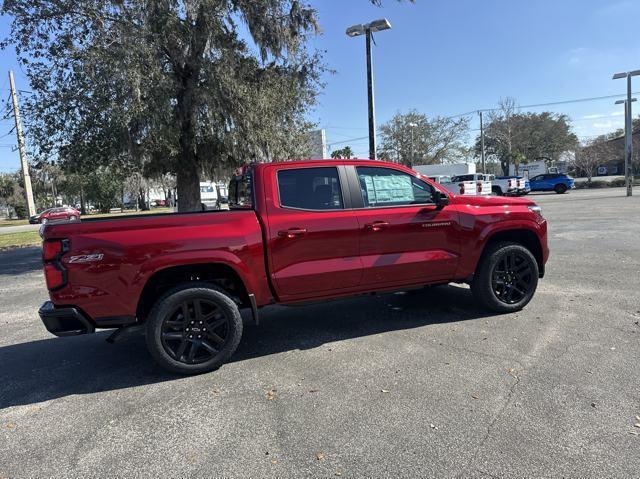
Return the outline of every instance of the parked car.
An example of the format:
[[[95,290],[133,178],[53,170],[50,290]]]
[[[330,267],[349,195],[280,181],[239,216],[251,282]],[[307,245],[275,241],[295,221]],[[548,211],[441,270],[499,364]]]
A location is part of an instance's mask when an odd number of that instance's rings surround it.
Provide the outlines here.
[[[45,224],[52,221],[63,221],[67,220],[72,221],[76,221],[80,219],[80,212],[76,208],[67,206],[68,207],[56,207],[45,210],[38,214],[34,215],[29,218],[29,223],[34,224],[38,224],[40,223]]]
[[[564,194],[569,190],[574,188],[574,179],[566,174],[558,173],[545,173],[529,179],[531,191],[554,191],[559,194]]]
[[[331,160],[255,164],[241,169],[229,184],[230,211],[212,211],[182,214],[162,214],[120,219],[98,218],[75,224],[47,224],[43,229],[43,263],[50,299],[38,311],[46,328],[57,337],[92,333],[99,328],[119,328],[109,337],[112,341],[124,333],[144,329],[149,352],[164,369],[190,375],[215,369],[229,359],[238,346],[244,329],[240,309],[248,308],[258,325],[260,307],[275,304],[302,304],[367,293],[410,289],[451,282],[469,283],[479,305],[500,313],[519,311],[531,300],[548,258],[547,224],[538,205],[528,199],[485,196],[459,197],[402,165],[368,160]]]

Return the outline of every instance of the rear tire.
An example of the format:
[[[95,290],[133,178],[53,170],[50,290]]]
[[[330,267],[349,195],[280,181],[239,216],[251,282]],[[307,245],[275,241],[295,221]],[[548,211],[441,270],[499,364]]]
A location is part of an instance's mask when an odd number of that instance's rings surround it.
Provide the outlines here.
[[[528,249],[518,243],[504,242],[499,242],[489,246],[481,258],[471,285],[471,289],[477,301],[486,308],[499,313],[508,313],[520,310],[526,306],[534,295],[538,283],[539,269],[536,259]]]
[[[503,196],[503,194],[501,188],[496,186],[493,186],[492,189],[492,194],[498,196]]]
[[[559,184],[554,187],[554,191],[558,194],[564,194],[567,190],[568,189],[566,185],[562,184]]]
[[[152,308],[146,323],[146,339],[148,350],[157,363],[170,372],[187,375],[200,374],[217,369],[229,359],[237,348],[242,335],[243,325],[238,306],[223,289],[209,283],[185,283],[165,293]]]

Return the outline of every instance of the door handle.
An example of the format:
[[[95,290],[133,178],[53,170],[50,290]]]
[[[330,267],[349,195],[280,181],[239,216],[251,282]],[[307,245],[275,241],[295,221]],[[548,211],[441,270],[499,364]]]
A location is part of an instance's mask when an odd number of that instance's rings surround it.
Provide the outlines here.
[[[389,223],[385,221],[374,221],[373,223],[365,224],[365,229],[370,231],[374,231],[375,232],[384,230],[385,228],[389,226]]]
[[[281,230],[277,233],[279,237],[286,238],[293,238],[301,236],[307,233],[307,229],[303,228],[290,228],[287,230]]]

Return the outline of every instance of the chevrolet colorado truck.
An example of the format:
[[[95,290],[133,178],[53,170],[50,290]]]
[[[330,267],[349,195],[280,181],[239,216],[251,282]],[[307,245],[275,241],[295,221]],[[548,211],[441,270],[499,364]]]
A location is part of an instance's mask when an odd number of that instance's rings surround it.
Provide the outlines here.
[[[111,337],[133,330],[144,330],[150,355],[164,368],[181,374],[196,374],[216,369],[232,356],[242,338],[243,326],[240,309],[248,309],[257,325],[260,306],[305,303],[366,293],[413,289],[451,282],[468,282],[479,304],[500,314],[520,310],[531,300],[548,258],[547,224],[535,202],[520,198],[456,195],[414,171],[394,163],[366,160],[312,160],[251,165],[240,169],[231,181],[229,191],[230,210],[86,220],[43,226],[43,265],[50,298],[38,311],[47,330],[57,336],[87,334],[101,328],[117,329]]]

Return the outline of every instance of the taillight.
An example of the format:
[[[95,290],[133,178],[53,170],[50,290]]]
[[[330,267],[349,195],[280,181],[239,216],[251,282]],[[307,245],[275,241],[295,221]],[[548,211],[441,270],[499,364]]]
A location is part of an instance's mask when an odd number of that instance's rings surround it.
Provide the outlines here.
[[[465,190],[464,185],[464,183],[459,183],[460,195],[463,195]]]
[[[69,250],[69,240],[47,240],[43,242],[43,258],[46,283],[49,290],[56,290],[67,284],[67,273],[60,260],[63,255]]]
[[[483,183],[479,182],[477,184],[477,193],[482,193],[482,184]]]
[[[65,251],[66,241],[62,240],[48,240],[43,243],[43,261],[52,261],[58,259]]]
[[[67,280],[67,273],[64,269],[61,264],[57,263],[47,263],[44,265],[45,277],[48,290],[54,290],[58,289],[62,287],[66,284]]]

